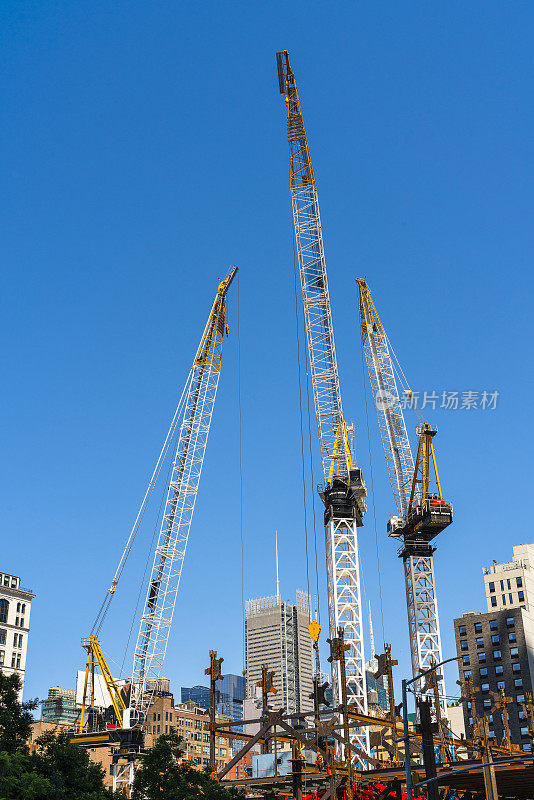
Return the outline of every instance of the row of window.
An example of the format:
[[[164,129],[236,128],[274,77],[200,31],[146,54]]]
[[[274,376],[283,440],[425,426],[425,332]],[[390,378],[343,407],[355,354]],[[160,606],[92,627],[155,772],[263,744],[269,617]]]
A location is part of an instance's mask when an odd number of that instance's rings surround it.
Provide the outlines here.
[[[8,623],[9,603],[6,599],[2,598],[0,601],[0,623]],[[25,614],[25,603],[17,602],[17,614],[21,615]],[[24,616],[17,616],[15,624],[18,627],[24,627]]]
[[[17,588],[17,577],[4,574],[2,581],[2,576],[0,573],[0,584],[6,587],[13,588]]]
[[[491,606],[496,608],[498,604],[496,595],[491,595]],[[524,602],[524,592],[519,590],[518,595],[518,602]],[[513,600],[513,594],[508,592],[509,605],[513,605],[514,601]],[[507,605],[506,598],[506,594],[502,594],[502,605]]]
[[[478,659],[478,663],[481,664],[486,663],[487,659],[485,652],[477,652]],[[493,660],[498,661],[502,659],[502,654],[501,650],[493,650]],[[470,656],[465,654],[462,658],[462,664],[466,666],[470,665]],[[518,648],[510,648],[510,655],[513,657],[518,657]],[[513,671],[520,671],[520,666],[518,663],[514,663],[512,666]],[[500,671],[502,675],[502,667],[500,667]],[[496,673],[498,668],[496,666]]]
[[[459,625],[459,632],[460,636],[467,636],[467,624]],[[498,630],[498,620],[490,620],[489,624],[490,630],[494,631]],[[474,622],[474,633],[482,633],[482,622]],[[509,617],[505,619],[507,628],[514,627],[515,623],[514,617]]]
[[[508,642],[516,642],[517,640],[516,632],[511,630],[508,634]],[[499,634],[493,634],[491,637],[491,644],[496,645],[500,643],[500,638]],[[469,646],[468,640],[466,639],[464,640],[460,640],[460,644],[461,650],[468,650]],[[484,647],[484,637],[476,637],[476,644],[477,648]]]
[[[489,593],[495,593],[495,582],[488,582]],[[516,579],[516,587],[519,588],[523,587],[522,577],[518,576]],[[501,592],[504,592],[505,590],[504,580],[500,580],[500,586]],[[509,591],[511,588],[511,579],[507,579],[506,582],[507,586],[506,587]]]
[[[18,633],[14,633],[13,638],[13,647],[21,649],[23,644],[23,635]],[[6,645],[7,641],[7,633],[6,629],[0,629],[0,645]]]
[[[11,664],[11,668],[16,669],[20,669],[21,661],[21,654],[13,652],[12,655]],[[5,650],[0,650],[0,666],[5,666]]]
[[[495,665],[495,675],[504,675],[504,667],[501,665]],[[521,673],[521,665],[518,663],[514,663],[512,666],[512,671],[515,673]],[[485,667],[480,669],[480,677],[488,677],[488,669]],[[466,679],[472,675],[471,670],[464,670],[464,678]]]

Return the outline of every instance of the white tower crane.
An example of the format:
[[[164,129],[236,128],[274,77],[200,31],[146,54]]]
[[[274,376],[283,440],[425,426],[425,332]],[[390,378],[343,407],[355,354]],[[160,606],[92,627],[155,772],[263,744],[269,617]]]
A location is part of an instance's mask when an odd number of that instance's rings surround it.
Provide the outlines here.
[[[360,713],[367,714],[367,703],[357,527],[363,524],[366,490],[361,471],[354,464],[347,426],[343,413],[334,338],[317,189],[295,80],[286,50],[277,54],[279,87],[286,100],[291,194],[295,237],[301,284],[307,344],[325,489],[320,494],[325,506],[324,517],[326,543],[329,625],[331,639],[336,637],[339,626],[343,628],[345,643],[350,646],[346,655],[347,699]],[[351,731],[351,741],[368,755],[369,751],[368,730],[362,729]],[[332,661],[334,704],[340,704],[342,695],[338,662]]]
[[[414,677],[443,660],[433,560],[434,547],[429,543],[435,536],[452,522],[452,508],[442,497],[432,440],[437,430],[424,421],[417,430],[419,437],[418,451],[415,466],[407,432],[395,376],[396,371],[403,384],[402,389],[410,395],[404,375],[399,365],[395,366],[389,342],[365,281],[357,278],[360,297],[360,312],[363,346],[391,485],[399,514],[388,522],[388,535],[404,542],[398,553],[403,558],[407,605],[412,670]],[[442,710],[446,714],[445,683],[441,673],[438,677],[438,688]],[[437,494],[430,494],[430,466],[434,468],[437,485]]]

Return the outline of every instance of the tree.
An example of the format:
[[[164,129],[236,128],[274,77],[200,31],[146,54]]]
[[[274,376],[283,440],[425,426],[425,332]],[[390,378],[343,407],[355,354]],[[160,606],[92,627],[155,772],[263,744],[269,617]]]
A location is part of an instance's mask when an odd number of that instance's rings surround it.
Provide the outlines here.
[[[191,800],[244,800],[244,794],[234,788],[230,789],[224,787],[206,771],[195,770],[189,763],[178,763],[184,751],[182,737],[175,733],[161,735],[150,751],[146,754],[134,780],[132,800]]]
[[[17,675],[5,676],[0,671],[0,800],[93,800],[105,800],[112,798],[112,792],[105,788],[103,781],[104,773],[102,767],[91,763],[87,751],[75,744],[70,744],[68,734],[57,735],[53,731],[46,733],[36,741],[36,751],[30,754],[29,743],[33,718],[30,712],[38,706],[37,700],[21,704],[18,699],[20,681]]]
[[[52,789],[43,796],[43,800],[94,800],[105,800],[113,796],[111,791],[104,786],[104,770],[100,764],[91,763],[87,749],[70,742],[68,733],[57,734],[53,731],[49,731],[37,739],[35,752],[31,758],[35,773],[48,781]]]
[[[6,675],[0,671],[0,752],[13,753],[26,752],[31,732],[31,725],[33,718],[31,711],[36,709],[38,704],[37,699],[20,704],[18,694],[21,688],[20,677],[16,674]]]

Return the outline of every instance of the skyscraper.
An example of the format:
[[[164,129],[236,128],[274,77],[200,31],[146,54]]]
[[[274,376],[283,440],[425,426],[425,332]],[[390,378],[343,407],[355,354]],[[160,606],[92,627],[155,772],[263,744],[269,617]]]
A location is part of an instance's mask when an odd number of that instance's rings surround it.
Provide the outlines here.
[[[245,611],[246,688],[248,697],[253,697],[257,683],[261,680],[261,668],[264,664],[274,673],[274,683],[277,693],[269,697],[269,706],[274,709],[284,708],[287,714],[313,710],[313,701],[308,698],[313,690],[313,649],[308,627],[310,620],[310,604],[308,595],[298,590],[296,594],[296,605],[282,600],[279,594],[272,596],[247,601]]]
[[[231,719],[236,720],[242,718],[244,695],[245,697],[245,680],[242,675],[226,674],[216,683],[216,709],[218,713],[223,714]],[[181,702],[193,701],[200,707],[205,709],[209,708],[210,702],[210,689],[206,686],[197,685],[192,687],[181,687]]]

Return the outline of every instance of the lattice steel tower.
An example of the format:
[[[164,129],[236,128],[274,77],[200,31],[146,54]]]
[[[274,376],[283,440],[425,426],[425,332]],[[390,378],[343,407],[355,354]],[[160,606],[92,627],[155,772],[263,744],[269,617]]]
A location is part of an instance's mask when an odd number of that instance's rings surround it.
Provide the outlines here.
[[[279,85],[287,105],[287,128],[289,147],[290,182],[294,228],[302,294],[307,344],[325,488],[319,493],[325,505],[324,517],[326,545],[329,621],[330,636],[335,638],[339,626],[343,627],[345,642],[351,646],[346,656],[348,702],[354,704],[361,713],[367,713],[367,704],[357,528],[363,524],[366,490],[361,471],[354,464],[349,432],[343,414],[328,287],[317,189],[295,79],[289,63],[288,52],[277,53]],[[332,679],[335,705],[342,702],[338,662],[332,662]],[[351,739],[369,754],[369,741],[367,729],[352,730]]]
[[[357,278],[360,295],[360,313],[364,356],[366,361],[391,485],[399,514],[388,521],[388,535],[404,542],[399,551],[404,566],[412,671],[414,676],[442,661],[442,652],[433,560],[434,547],[429,543],[435,536],[452,522],[452,508],[442,497],[432,440],[437,430],[424,421],[417,430],[419,441],[415,466],[408,437],[395,376],[396,370],[404,384],[403,388],[409,397],[410,392],[400,366],[395,367],[389,342],[365,281]],[[438,688],[442,710],[446,714],[445,684],[441,674],[438,678]],[[434,467],[438,493],[430,494],[430,471]]]

